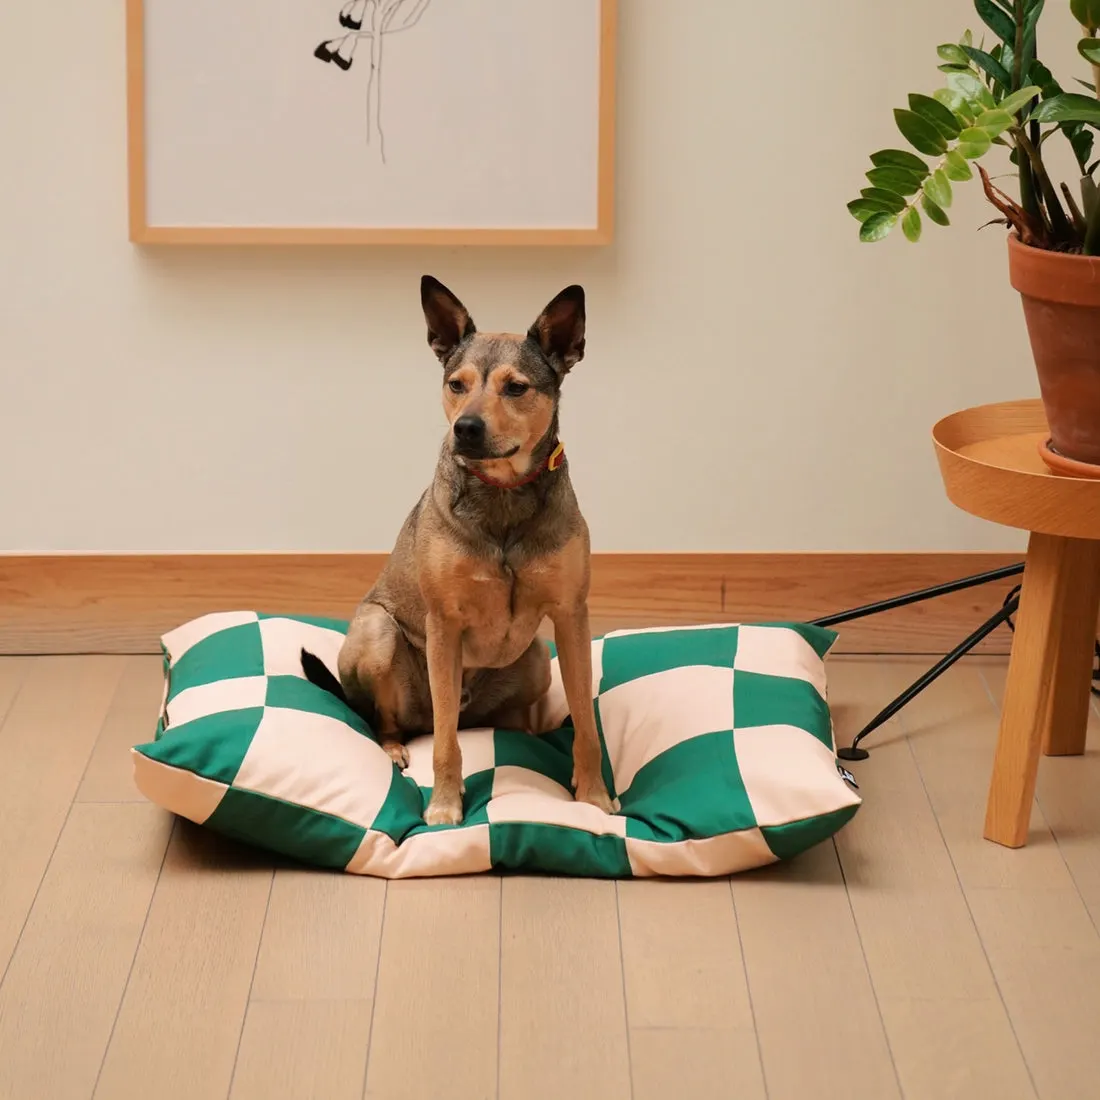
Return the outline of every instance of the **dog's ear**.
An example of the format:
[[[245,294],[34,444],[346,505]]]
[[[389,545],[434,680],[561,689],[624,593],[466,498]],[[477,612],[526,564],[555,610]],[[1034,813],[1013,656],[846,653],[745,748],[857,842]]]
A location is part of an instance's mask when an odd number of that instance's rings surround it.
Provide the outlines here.
[[[560,292],[545,308],[528,331],[528,337],[536,342],[559,375],[563,376],[578,362],[583,358],[585,347],[585,297],[583,288],[578,285],[571,285]]]
[[[424,275],[421,280],[421,301],[427,325],[427,336],[429,344],[441,362],[446,362],[461,341],[476,332],[476,327],[466,308],[450,290],[432,276]]]

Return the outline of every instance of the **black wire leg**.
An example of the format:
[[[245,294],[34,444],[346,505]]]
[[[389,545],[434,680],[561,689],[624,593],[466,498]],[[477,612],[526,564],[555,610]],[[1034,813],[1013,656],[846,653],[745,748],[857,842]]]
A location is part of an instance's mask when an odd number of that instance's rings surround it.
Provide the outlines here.
[[[858,734],[849,747],[838,749],[837,756],[846,761],[860,761],[869,758],[869,752],[859,746],[860,742],[892,717],[1003,623],[1009,622],[1018,609],[1019,601],[1019,588],[1015,588],[1009,595],[1001,609],[955,648],[938,662],[871,720]]]
[[[1019,575],[1024,572],[1025,562],[1016,564],[927,588],[814,620],[812,625],[827,627],[835,626],[867,616],[899,608],[929,599]]]

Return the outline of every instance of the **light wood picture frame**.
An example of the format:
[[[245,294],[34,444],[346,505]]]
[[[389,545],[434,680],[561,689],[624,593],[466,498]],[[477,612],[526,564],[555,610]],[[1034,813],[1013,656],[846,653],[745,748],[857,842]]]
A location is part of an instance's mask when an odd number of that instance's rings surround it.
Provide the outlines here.
[[[127,71],[130,241],[141,244],[607,245],[613,238],[617,0],[307,0],[271,15],[271,0],[127,0]]]

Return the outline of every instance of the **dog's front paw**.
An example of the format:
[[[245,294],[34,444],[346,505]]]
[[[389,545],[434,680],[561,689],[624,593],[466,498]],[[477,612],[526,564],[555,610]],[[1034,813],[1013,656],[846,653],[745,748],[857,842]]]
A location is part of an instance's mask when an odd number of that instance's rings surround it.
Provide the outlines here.
[[[593,805],[608,815],[618,813],[621,807],[618,799],[612,799],[603,783],[599,782],[590,785],[578,787],[575,794],[575,800]]]
[[[390,757],[393,761],[401,770],[405,770],[409,764],[409,753],[407,748],[402,742],[395,740],[389,740],[382,743],[382,748]]]
[[[434,791],[424,814],[424,820],[427,825],[459,825],[463,819],[462,799],[460,790],[444,791],[437,787]]]

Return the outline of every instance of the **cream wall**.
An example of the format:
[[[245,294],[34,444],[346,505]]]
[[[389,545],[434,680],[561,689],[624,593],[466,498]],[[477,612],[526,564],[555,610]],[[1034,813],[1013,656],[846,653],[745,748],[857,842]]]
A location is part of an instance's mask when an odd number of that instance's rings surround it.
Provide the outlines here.
[[[889,111],[910,89],[935,87],[934,46],[976,20],[966,0],[849,0],[844,4],[748,4],[737,0],[621,0],[617,243],[607,250],[139,250],[126,243],[123,16],[121,0],[66,5],[63,27],[55,4],[12,0],[0,7],[0,552],[382,551],[430,475],[441,428],[437,368],[425,343],[416,284],[421,271],[433,272],[460,293],[483,328],[524,326],[559,287],[578,280],[589,290],[589,355],[568,382],[563,424],[575,478],[598,550],[798,551],[943,550],[1015,547],[1020,539],[960,515],[944,501],[927,432],[936,417],[959,406],[1036,393],[1018,302],[1007,285],[1002,231],[974,232],[988,214],[973,192],[955,206],[958,229],[931,233],[922,245],[859,246],[843,202],[855,195],[868,151],[895,141]]]

